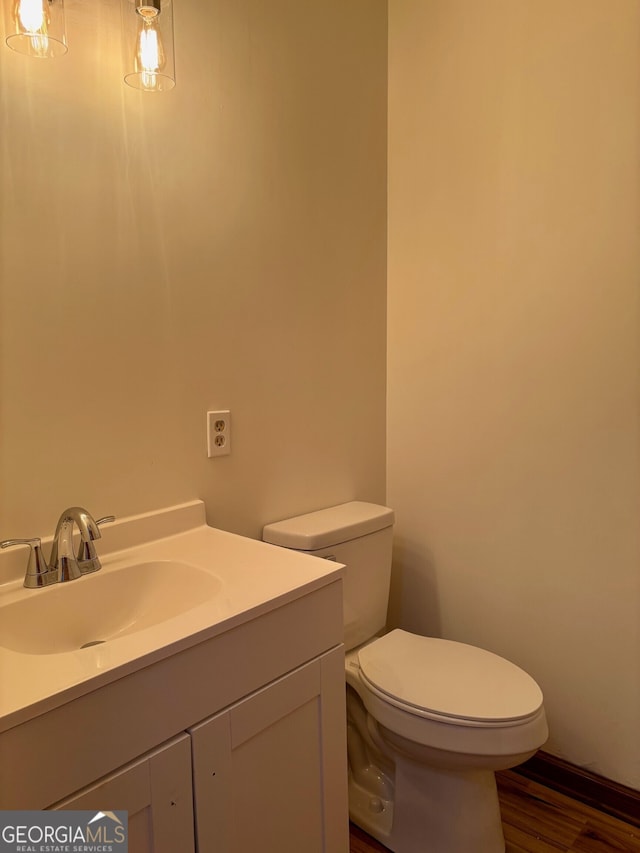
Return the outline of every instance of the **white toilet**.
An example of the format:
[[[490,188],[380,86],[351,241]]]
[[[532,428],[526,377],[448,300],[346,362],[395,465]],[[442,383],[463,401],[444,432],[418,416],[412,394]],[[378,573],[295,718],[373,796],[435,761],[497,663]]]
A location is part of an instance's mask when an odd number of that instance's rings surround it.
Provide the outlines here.
[[[467,644],[419,636],[397,629],[381,636],[385,626],[390,577],[394,512],[389,508],[362,502],[351,502],[268,525],[263,530],[264,541],[345,563],[344,596],[350,818],[395,853],[504,853],[504,844],[494,771],[515,766],[533,755],[547,739],[548,731],[540,687],[526,672],[501,657]]]

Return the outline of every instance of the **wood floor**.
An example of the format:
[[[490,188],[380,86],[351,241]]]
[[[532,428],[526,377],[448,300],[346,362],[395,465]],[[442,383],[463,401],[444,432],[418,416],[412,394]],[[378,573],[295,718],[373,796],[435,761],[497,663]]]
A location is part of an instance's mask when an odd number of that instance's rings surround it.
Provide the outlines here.
[[[531,781],[511,771],[497,774],[507,853],[621,853],[640,853],[640,828],[625,823]],[[387,849],[356,827],[352,826],[350,853],[378,853]],[[478,849],[467,853],[484,853]]]

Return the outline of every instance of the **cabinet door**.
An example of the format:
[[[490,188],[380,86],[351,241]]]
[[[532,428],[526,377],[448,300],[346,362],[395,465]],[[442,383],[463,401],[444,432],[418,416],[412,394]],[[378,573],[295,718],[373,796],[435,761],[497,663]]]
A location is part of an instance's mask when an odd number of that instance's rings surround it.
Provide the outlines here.
[[[346,853],[348,845],[347,789],[344,681],[344,654],[341,647],[296,670],[191,730],[193,758],[197,853],[246,853],[253,850],[265,853]]]
[[[128,810],[129,853],[194,853],[193,807],[191,777],[191,749],[189,736],[184,734],[104,778],[93,785],[56,804],[53,809]]]

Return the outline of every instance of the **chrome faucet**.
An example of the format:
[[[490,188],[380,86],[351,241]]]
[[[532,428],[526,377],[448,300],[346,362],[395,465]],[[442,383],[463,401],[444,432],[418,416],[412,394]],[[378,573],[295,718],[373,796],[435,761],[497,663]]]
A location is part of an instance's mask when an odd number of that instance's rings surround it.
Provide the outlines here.
[[[70,507],[62,512],[56,527],[49,564],[51,570],[57,573],[59,582],[64,582],[76,579],[85,574],[99,570],[101,565],[93,544],[95,540],[102,537],[98,525],[116,520],[114,516],[109,516],[95,521],[89,512],[81,507]],[[81,536],[81,540],[77,556],[74,553],[72,540],[74,524],[78,527]]]
[[[115,521],[115,516],[107,516],[96,521],[87,510],[81,507],[71,507],[63,511],[58,521],[53,541],[50,559],[48,565],[42,554],[40,539],[13,539],[0,542],[0,549],[21,544],[28,544],[31,548],[28,566],[23,585],[28,588],[38,588],[59,582],[65,582],[77,579],[83,575],[99,570],[102,566],[92,543],[101,537],[99,525]],[[81,539],[77,555],[73,552],[73,533],[75,524],[79,528]]]
[[[73,550],[73,543],[72,539],[74,524],[77,524],[83,541],[99,538],[101,535],[95,522],[89,513],[81,507],[71,507],[63,511],[57,523],[49,563],[50,569],[58,574],[58,582],[65,582],[79,578],[82,573]]]

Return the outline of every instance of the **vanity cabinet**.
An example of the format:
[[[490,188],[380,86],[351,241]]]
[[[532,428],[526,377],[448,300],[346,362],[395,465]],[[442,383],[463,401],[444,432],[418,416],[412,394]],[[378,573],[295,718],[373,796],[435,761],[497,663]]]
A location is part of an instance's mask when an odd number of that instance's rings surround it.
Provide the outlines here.
[[[194,853],[194,830],[191,761],[191,743],[188,735],[184,734],[106,777],[93,785],[55,805],[54,809],[77,810],[124,810],[128,812],[128,848],[131,853]]]
[[[342,642],[342,583],[339,577],[295,599],[265,610],[247,621],[194,644],[176,645],[168,655],[156,657],[104,684],[96,677],[95,688],[0,732],[0,809],[64,808],[129,811],[130,853],[248,853],[251,849],[267,853],[348,853],[348,830],[344,653]],[[96,655],[109,655],[109,643],[97,648]]]
[[[251,850],[276,853],[343,853],[347,848],[343,793],[340,783],[346,747],[343,736],[344,707],[336,676],[343,676],[344,654],[341,646],[286,675],[106,777],[51,807],[55,809],[128,811],[129,853],[246,853]]]

